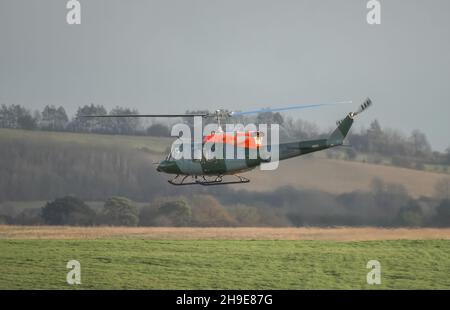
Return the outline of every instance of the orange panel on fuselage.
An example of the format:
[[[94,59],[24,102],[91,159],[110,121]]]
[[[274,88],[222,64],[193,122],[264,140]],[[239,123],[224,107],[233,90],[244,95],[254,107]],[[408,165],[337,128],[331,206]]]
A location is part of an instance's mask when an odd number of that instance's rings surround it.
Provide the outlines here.
[[[235,144],[240,147],[251,149],[255,149],[261,146],[261,139],[251,136],[251,132],[243,132],[229,133],[219,132],[208,135],[203,137],[203,143],[219,143],[235,145]]]

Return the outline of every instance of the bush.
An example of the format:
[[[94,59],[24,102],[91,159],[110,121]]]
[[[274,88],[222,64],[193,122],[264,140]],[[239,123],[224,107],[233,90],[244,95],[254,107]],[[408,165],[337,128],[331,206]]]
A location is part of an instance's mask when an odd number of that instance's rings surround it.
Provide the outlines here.
[[[39,225],[44,224],[44,221],[41,215],[41,209],[37,208],[33,208],[29,209],[26,209],[19,213],[14,219],[14,224],[23,225]]]
[[[436,209],[435,219],[434,222],[437,226],[442,227],[450,227],[450,200],[443,200],[438,206]]]
[[[241,204],[232,207],[231,213],[235,219],[237,226],[248,227],[253,227],[268,226],[265,222],[265,217],[264,219],[265,214],[255,207],[250,206]]]
[[[212,227],[218,227],[235,226],[237,223],[227,210],[223,207],[217,199],[212,196],[208,195],[200,195],[192,198],[191,203],[193,207],[193,223],[195,226]]]
[[[450,178],[444,178],[435,183],[435,198],[439,200],[450,200]]]
[[[129,199],[121,197],[112,197],[107,200],[104,205],[101,215],[101,223],[103,224],[119,226],[137,226],[139,221],[137,208],[135,207]]]
[[[42,209],[42,217],[45,223],[51,225],[73,225],[86,226],[95,224],[96,215],[94,211],[87,205],[81,200],[75,197],[70,196],[66,196],[47,203]]]
[[[191,208],[187,202],[187,201],[182,198],[174,199],[165,199],[158,199],[154,200],[151,204],[142,208],[139,214],[139,225],[146,226],[186,226],[190,225],[192,216]]]
[[[158,216],[156,220],[156,224],[163,226],[190,226],[192,214],[190,205],[183,199],[179,199],[181,200],[169,201],[161,204],[161,205],[158,209]]]
[[[372,158],[371,159],[372,163],[379,165],[380,164],[383,162],[383,158],[382,156],[378,154],[374,154]]]
[[[414,165],[413,164],[408,158],[400,156],[393,156],[391,161],[392,165],[405,168],[410,168]]]
[[[345,152],[348,160],[355,160],[357,156],[357,153],[354,148],[350,147],[349,147],[347,148],[346,148]]]
[[[401,226],[418,227],[423,226],[424,222],[424,215],[420,206],[418,202],[414,200],[411,199],[406,206],[399,211],[398,218],[398,225]]]
[[[9,224],[10,222],[10,217],[5,215],[0,215],[0,225],[2,225]]]
[[[420,170],[425,170],[425,166],[423,162],[419,161],[420,162],[416,162],[415,165],[415,169]]]
[[[158,216],[158,206],[153,203],[149,205],[142,208],[139,213],[139,226],[156,226],[156,222],[155,222]]]

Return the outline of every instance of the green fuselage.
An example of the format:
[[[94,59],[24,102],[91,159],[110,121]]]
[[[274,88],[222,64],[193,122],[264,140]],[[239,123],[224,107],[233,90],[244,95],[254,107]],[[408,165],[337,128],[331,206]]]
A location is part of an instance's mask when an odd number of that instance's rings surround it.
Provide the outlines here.
[[[159,164],[157,171],[170,174],[199,176],[204,175],[218,175],[235,174],[253,169],[263,163],[269,163],[271,159],[266,160],[260,157],[258,152],[257,156],[252,156],[248,149],[243,151],[244,156],[240,159],[233,158],[229,160],[224,153],[223,159],[214,158],[210,159],[203,158],[201,159],[174,159],[170,156]],[[304,141],[298,141],[282,143],[278,144],[278,160],[283,160],[326,149],[342,145],[343,141],[347,134],[353,123],[353,119],[352,115],[348,115],[338,126],[328,139],[323,139]],[[238,153],[237,148],[234,154]]]

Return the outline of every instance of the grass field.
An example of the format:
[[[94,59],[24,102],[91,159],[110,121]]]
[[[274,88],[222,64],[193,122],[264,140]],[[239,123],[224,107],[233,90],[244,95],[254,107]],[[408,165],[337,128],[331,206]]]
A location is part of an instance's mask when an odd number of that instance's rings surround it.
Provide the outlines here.
[[[193,228],[91,228],[87,230],[83,228],[17,227],[0,226],[0,289],[222,289],[450,289],[450,230],[410,230],[406,229],[392,230],[369,228],[336,228],[332,229],[302,228],[273,229],[249,228],[198,229]],[[66,283],[66,263],[73,258],[81,263],[81,286],[71,286]],[[369,260],[378,260],[381,265],[382,284],[373,286],[366,283],[366,265]]]
[[[67,143],[74,143],[87,145],[112,146],[121,148],[136,149],[145,149],[151,152],[159,154],[163,154],[172,143],[173,139],[169,138],[144,136],[106,135],[108,134],[87,134],[67,132],[34,131],[0,128],[0,141],[10,139],[25,141]]]

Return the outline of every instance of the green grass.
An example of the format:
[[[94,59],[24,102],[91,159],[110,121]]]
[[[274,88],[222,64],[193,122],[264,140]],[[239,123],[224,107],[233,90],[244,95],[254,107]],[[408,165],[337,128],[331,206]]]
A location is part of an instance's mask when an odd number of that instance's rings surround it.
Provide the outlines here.
[[[450,289],[450,241],[437,240],[427,241],[378,241],[356,242],[294,241],[162,241],[133,239],[123,240],[108,239],[104,240],[0,240],[0,289],[206,289]],[[75,287],[66,284],[66,263],[74,258],[81,263],[81,285]],[[366,284],[367,262],[372,259],[379,260],[382,270],[382,285],[374,286]]]
[[[35,131],[12,129],[0,129],[0,142],[10,139],[25,141],[31,141],[38,142],[40,141],[62,143],[76,143],[85,145],[102,146],[108,147],[112,146],[130,149],[144,149],[156,153],[164,153],[174,140],[173,138],[154,137],[146,136],[103,135],[101,134],[77,133],[65,132]]]

